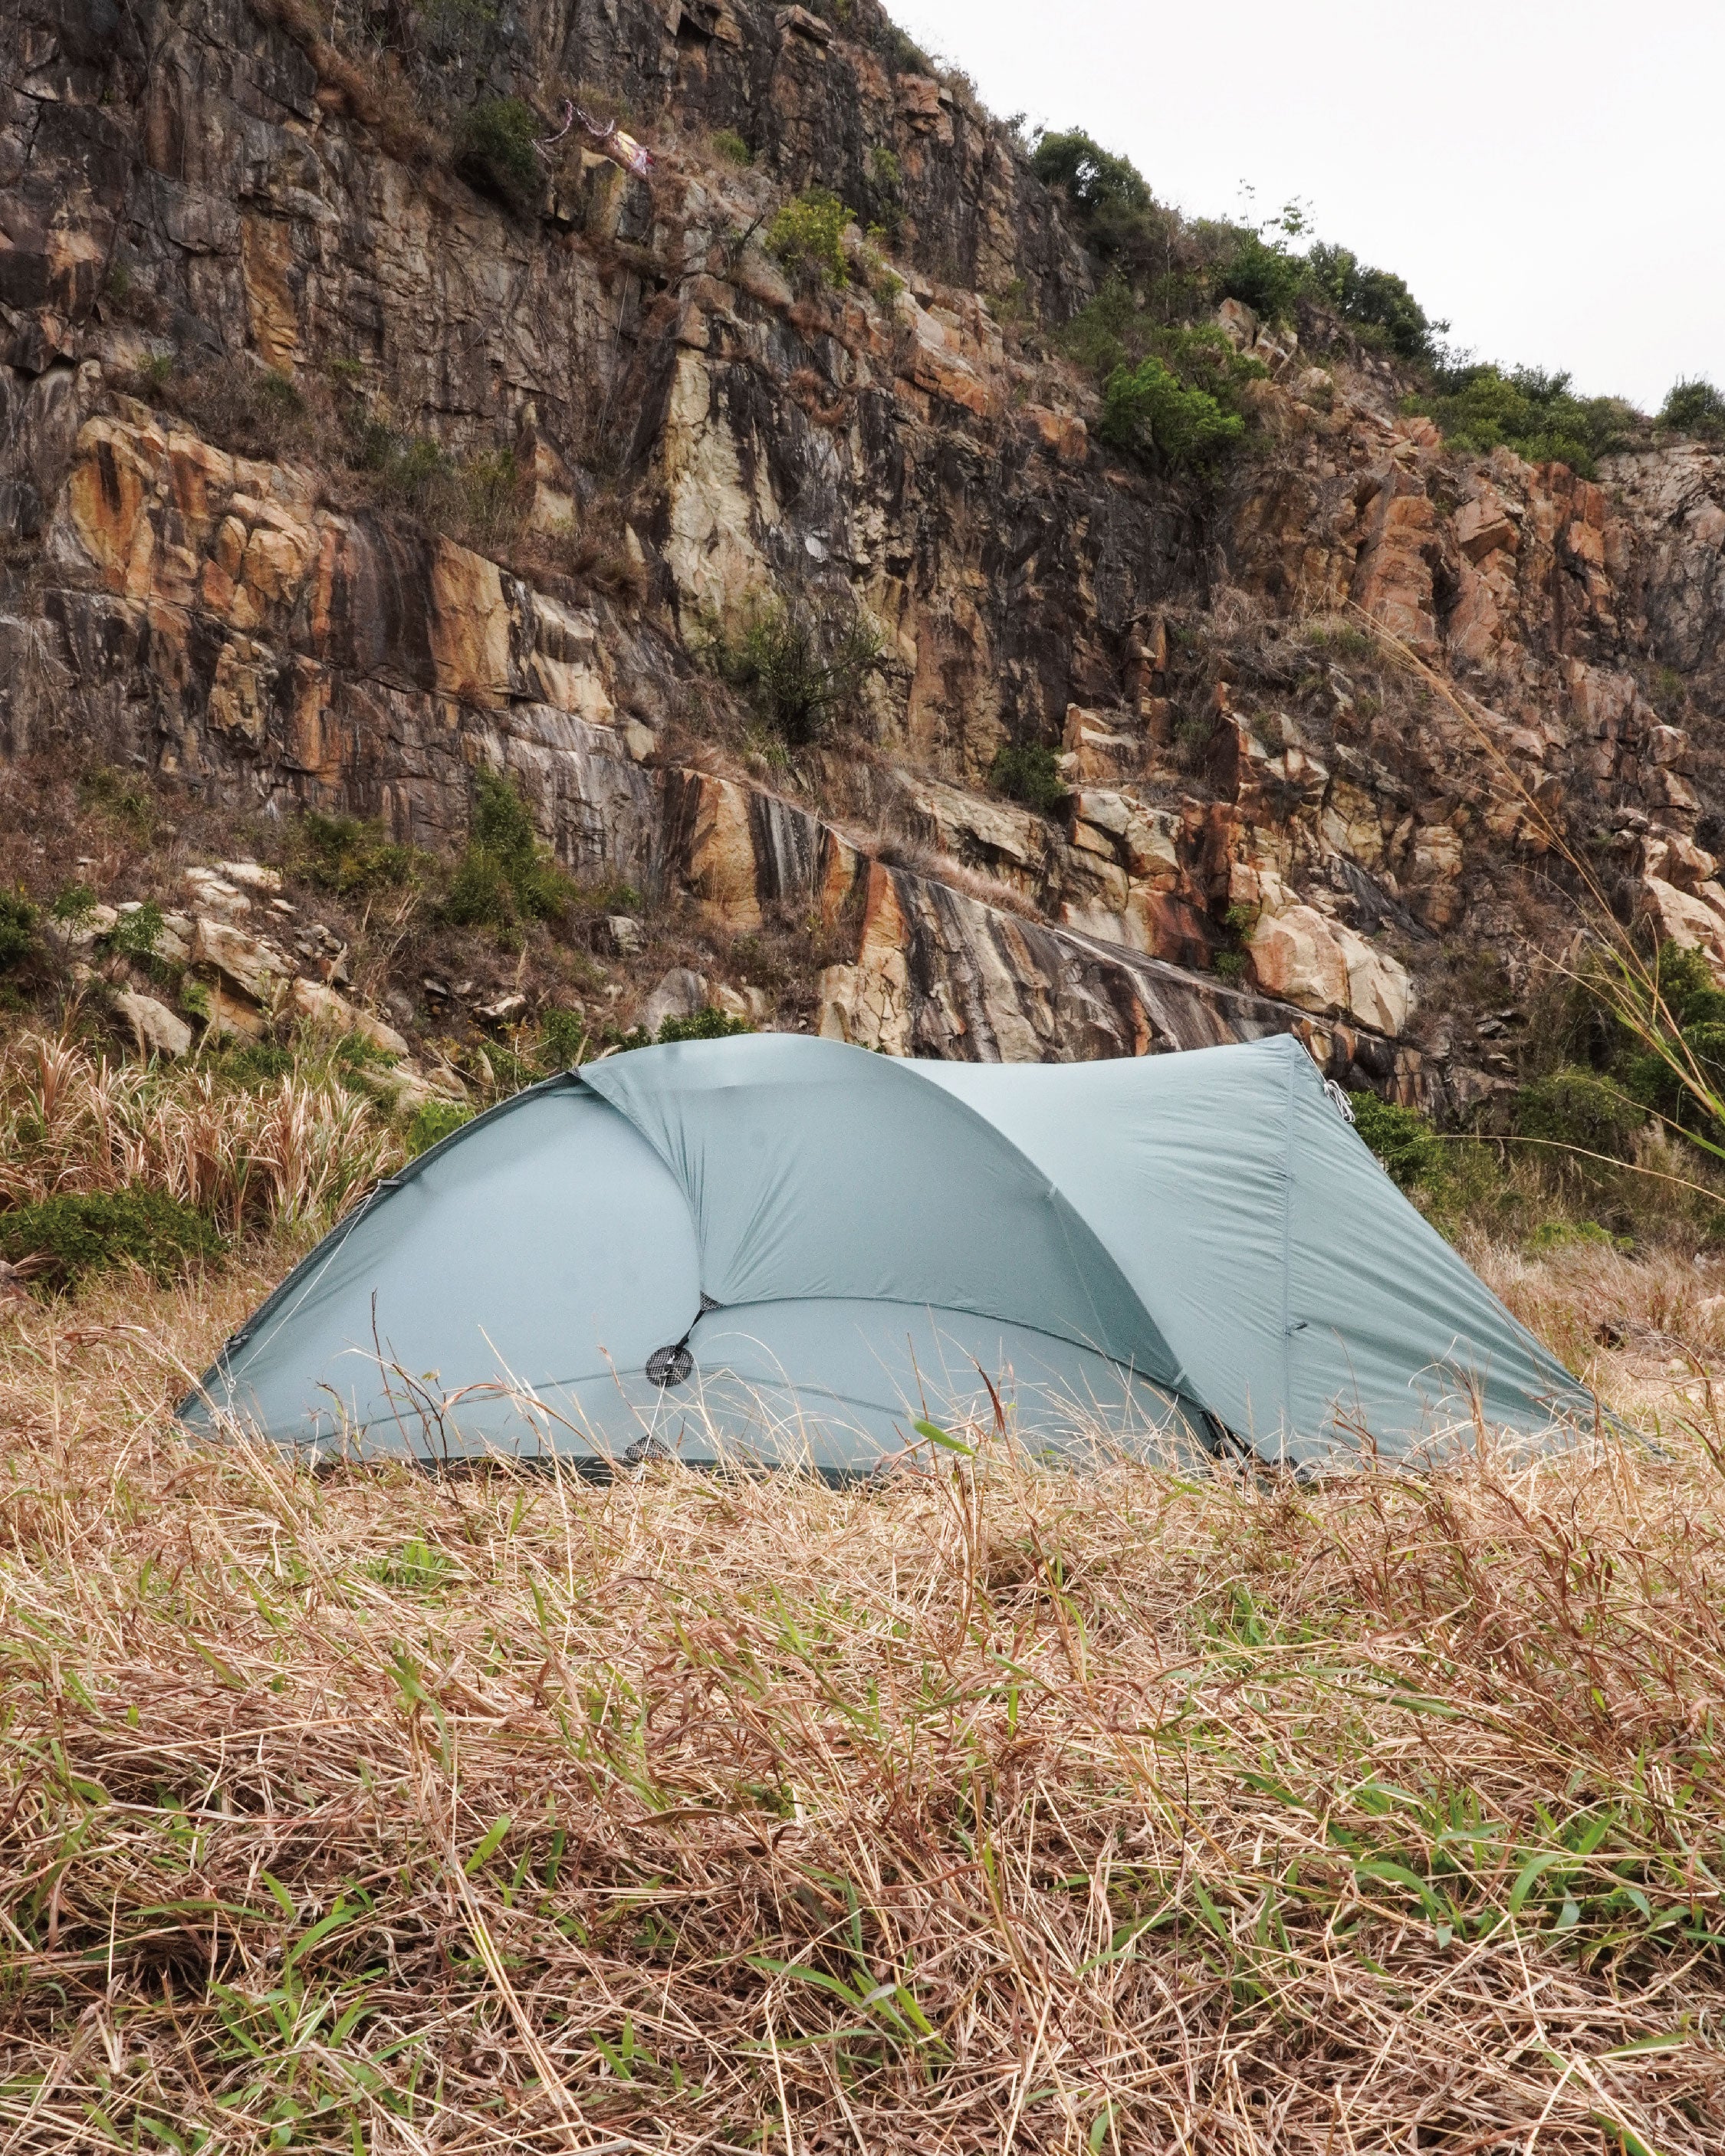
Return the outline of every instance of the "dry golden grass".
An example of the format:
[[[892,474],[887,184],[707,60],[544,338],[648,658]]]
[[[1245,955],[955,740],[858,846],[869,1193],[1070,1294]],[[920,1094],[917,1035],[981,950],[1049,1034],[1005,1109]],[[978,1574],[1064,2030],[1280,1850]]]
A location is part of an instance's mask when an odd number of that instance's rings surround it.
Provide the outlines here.
[[[330,1217],[344,1209],[403,1158],[403,1145],[369,1104],[328,1079],[310,1083],[299,1070],[259,1091],[226,1083],[212,1070],[115,1062],[70,1039],[28,1033],[0,1045],[0,1207],[17,1206],[59,1195],[142,1187],[157,1189],[207,1214],[225,1232]]]
[[[1368,1476],[1316,1487],[1126,1470],[1087,1482],[988,1457],[871,1493],[682,1475],[599,1489],[537,1476],[295,1471],[272,1455],[187,1446],[167,1420],[172,1398],[286,1260],[280,1247],[178,1293],[115,1285],[0,1317],[0,2116],[8,2149],[1130,2151],[1697,2152],[1725,2146],[1718,1724],[1725,1675],[1725,1491],[1707,1416],[1664,1414],[1666,1442],[1519,1467],[1491,1455],[1435,1480]],[[1503,1281],[1535,1315],[1601,1289],[1564,1279],[1576,1254]],[[1649,1277],[1633,1291],[1677,1322],[1687,1306]]]

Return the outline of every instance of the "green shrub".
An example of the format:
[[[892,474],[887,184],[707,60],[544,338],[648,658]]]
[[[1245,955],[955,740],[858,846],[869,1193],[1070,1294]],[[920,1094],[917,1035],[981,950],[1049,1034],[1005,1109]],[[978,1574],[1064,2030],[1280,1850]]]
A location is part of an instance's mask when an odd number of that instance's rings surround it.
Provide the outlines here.
[[[869,162],[870,177],[875,187],[885,195],[896,197],[901,189],[903,177],[901,162],[891,146],[877,143],[870,150]]]
[[[689,1016],[665,1018],[659,1028],[657,1040],[660,1044],[726,1038],[753,1032],[752,1023],[744,1017],[730,1014],[715,1007],[706,1006]]]
[[[442,911],[445,919],[456,925],[489,927],[518,943],[522,924],[565,912],[575,896],[571,883],[537,839],[530,809],[513,782],[483,770],[477,774],[470,840],[454,872]]]
[[[298,1061],[293,1049],[275,1041],[259,1040],[232,1045],[221,1052],[217,1064],[222,1075],[238,1085],[251,1088],[274,1087],[281,1079],[295,1075]]]
[[[1061,187],[1081,216],[1091,218],[1112,212],[1147,209],[1153,199],[1151,188],[1133,164],[1126,157],[1106,151],[1083,130],[1044,133],[1030,159],[1032,171],[1047,185]]]
[[[1246,383],[1266,376],[1262,362],[1239,354],[1224,332],[1214,325],[1174,326],[1158,323],[1150,311],[1139,306],[1124,278],[1112,275],[1069,326],[1061,341],[1069,353],[1103,382],[1103,412],[1097,430],[1101,439],[1119,449],[1158,459],[1168,466],[1209,467],[1243,439],[1248,430],[1240,397]]]
[[[38,909],[19,891],[0,891],[0,973],[18,967],[33,956],[38,947],[36,932]]]
[[[152,901],[146,901],[132,911],[122,912],[107,937],[108,947],[116,955],[138,963],[152,958],[166,927],[162,908]]]
[[[1664,1013],[1661,1029],[1672,1034],[1697,1066],[1702,1081],[1717,1096],[1725,1096],[1725,993],[1717,988],[1702,954],[1666,943],[1655,959],[1655,976]],[[1614,1022],[1604,1060],[1629,1097],[1679,1128],[1702,1132],[1713,1144],[1725,1143],[1725,1128],[1708,1114],[1665,1059],[1620,1023]]]
[[[1593,1220],[1579,1221],[1550,1220],[1538,1224],[1526,1239],[1526,1248],[1532,1255],[1547,1255],[1563,1249],[1577,1246],[1608,1248],[1627,1253],[1634,1249],[1633,1239],[1615,1235]]]
[[[553,1008],[543,1013],[541,1021],[540,1063],[549,1071],[560,1071],[573,1067],[579,1060],[588,1039],[585,1019],[575,1012]]]
[[[1552,1145],[1568,1147],[1622,1162],[1633,1158],[1635,1137],[1647,1122],[1645,1108],[1608,1078],[1574,1065],[1565,1065],[1518,1091],[1512,1104],[1512,1122],[1517,1135]]]
[[[1725,440],[1725,396],[1707,379],[1697,377],[1679,380],[1668,393],[1659,415],[1661,424],[1670,431],[1711,441]]]
[[[148,791],[139,781],[109,767],[98,765],[85,773],[79,783],[79,797],[82,806],[102,811],[130,827],[140,839],[147,841],[154,835],[157,808]]]
[[[50,908],[50,916],[56,922],[74,930],[82,927],[91,919],[98,902],[95,891],[86,884],[76,883],[65,888],[56,896]]]
[[[1117,367],[1105,383],[1099,435],[1113,447],[1145,455],[1155,454],[1169,466],[1209,465],[1244,437],[1245,422],[1240,413],[1226,410],[1214,395],[1202,388],[1187,388],[1161,358],[1151,353],[1132,368]]]
[[[93,1194],[63,1194],[0,1214],[0,1256],[14,1265],[31,1257],[47,1260],[33,1279],[50,1288],[69,1288],[90,1272],[133,1263],[162,1281],[171,1281],[194,1264],[215,1259],[223,1249],[221,1237],[204,1217],[158,1190],[133,1188]]]
[[[753,153],[750,146],[742,136],[732,130],[722,129],[715,132],[711,138],[712,147],[716,155],[738,167],[746,167],[752,164]]]
[[[1449,331],[1448,322],[1431,322],[1399,275],[1359,263],[1358,258],[1345,248],[1320,244],[1312,248],[1307,259],[1307,279],[1312,289],[1346,321],[1381,331],[1393,352],[1409,362],[1430,362],[1435,355],[1437,338]]]
[[[1004,745],[993,760],[988,775],[989,784],[998,792],[1043,814],[1056,814],[1065,803],[1067,793],[1055,752],[1045,745],[1032,743]]]
[[[1608,398],[1581,399],[1573,394],[1569,374],[1523,367],[1505,373],[1495,365],[1471,363],[1436,371],[1433,392],[1409,399],[1409,408],[1433,418],[1451,448],[1484,454],[1502,444],[1529,462],[1562,461],[1585,478],[1594,476],[1597,459],[1632,442],[1638,415],[1621,400]]]
[[[305,813],[298,827],[301,872],[314,886],[343,896],[364,896],[385,888],[398,888],[417,880],[422,858],[413,848],[389,841],[380,823],[343,816],[331,816],[315,810]]]
[[[482,100],[465,119],[457,137],[458,167],[473,185],[521,212],[536,203],[545,183],[543,169],[535,144],[539,126],[530,107],[517,98]]]
[[[1267,241],[1257,233],[1244,229],[1238,234],[1231,255],[1223,267],[1218,281],[1219,292],[1250,307],[1263,321],[1284,321],[1291,316],[1306,281],[1307,266],[1303,259],[1291,254],[1282,243]]]
[[[410,1157],[417,1157],[472,1120],[474,1111],[461,1102],[433,1100],[424,1101],[415,1112],[408,1127],[406,1142]]]
[[[742,695],[762,723],[792,747],[809,744],[851,704],[880,659],[880,639],[862,622],[818,602],[793,603],[778,598],[752,608],[739,634],[716,631],[709,647],[711,660],[721,678]]]
[[[1440,1185],[1445,1176],[1444,1147],[1427,1120],[1416,1111],[1368,1092],[1355,1092],[1349,1096],[1358,1134],[1374,1153],[1399,1186],[1405,1189]]]
[[[1087,244],[1105,261],[1127,268],[1137,280],[1151,280],[1171,268],[1170,254],[1178,230],[1178,218],[1156,203],[1147,183],[1129,160],[1104,150],[1083,130],[1042,134],[1031,157],[1032,169],[1047,183],[1064,190]]]
[[[765,244],[768,251],[788,267],[804,267],[821,280],[841,287],[848,282],[848,270],[842,238],[853,217],[845,203],[828,189],[815,187],[780,209],[769,226]]]

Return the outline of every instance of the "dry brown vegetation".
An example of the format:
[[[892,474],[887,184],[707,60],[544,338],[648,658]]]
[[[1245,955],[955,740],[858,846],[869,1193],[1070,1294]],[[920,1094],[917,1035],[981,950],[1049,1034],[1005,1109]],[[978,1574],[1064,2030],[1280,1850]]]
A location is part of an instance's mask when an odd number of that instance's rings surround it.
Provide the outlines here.
[[[1485,1447],[1452,1475],[1305,1486],[1126,1468],[1094,1482],[1026,1470],[993,1450],[880,1491],[654,1474],[606,1489],[503,1471],[443,1481],[397,1470],[309,1474],[244,1447],[198,1451],[173,1434],[170,1402],[284,1261],[280,1247],[177,1291],[111,1285],[0,1317],[0,2107],[8,2148],[1136,2150],[1709,2151],[1725,2138],[1717,1721],[1725,1667],[1722,1459],[1703,1386],[1651,1393],[1671,1334],[1604,1352],[1665,1437],[1527,1466]],[[1522,1306],[1684,1324],[1700,1306],[1606,1250],[1509,1266]]]
[[[0,1210],[59,1196],[141,1188],[157,1190],[206,1215],[225,1234],[330,1217],[401,1163],[402,1144],[370,1105],[330,1080],[311,1083],[300,1070],[255,1091],[225,1083],[215,1071],[116,1062],[71,1039],[33,1033],[0,1046]]]

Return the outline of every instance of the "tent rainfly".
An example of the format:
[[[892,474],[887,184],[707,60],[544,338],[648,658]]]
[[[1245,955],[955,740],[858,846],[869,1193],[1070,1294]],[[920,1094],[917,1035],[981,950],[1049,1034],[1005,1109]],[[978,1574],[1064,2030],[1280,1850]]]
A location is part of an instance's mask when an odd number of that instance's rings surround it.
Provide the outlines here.
[[[1200,1444],[1304,1463],[1370,1447],[1396,1459],[1425,1450],[1475,1417],[1534,1436],[1594,1425],[1594,1399],[1523,1329],[1394,1187],[1330,1098],[1310,1058],[1292,1039],[1074,1066],[900,1061],[824,1040],[766,1034],[636,1050],[551,1080],[486,1113],[411,1163],[334,1230],[229,1342],[181,1414],[203,1430],[228,1418],[293,1446],[380,1455],[557,1454],[590,1470],[664,1451],[692,1463],[743,1457],[848,1476],[916,1442],[914,1424],[1004,1406],[1009,1422],[1037,1450],[1069,1452],[1100,1435],[1130,1446]]]

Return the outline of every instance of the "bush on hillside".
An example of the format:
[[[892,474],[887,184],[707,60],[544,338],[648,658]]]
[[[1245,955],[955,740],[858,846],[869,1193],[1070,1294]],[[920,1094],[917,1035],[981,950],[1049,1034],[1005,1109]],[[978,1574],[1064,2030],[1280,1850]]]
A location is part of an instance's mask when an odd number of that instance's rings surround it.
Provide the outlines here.
[[[1702,1084],[1717,1099],[1725,1101],[1725,993],[1717,986],[1703,955],[1667,943],[1658,952],[1654,970],[1663,1013],[1661,1029],[1673,1036],[1673,1051],[1691,1060]],[[1702,1135],[1712,1144],[1725,1144],[1725,1123],[1707,1111],[1665,1058],[1621,1024],[1615,1024],[1605,1060],[1608,1069],[1630,1097],[1676,1127]]]
[[[1086,131],[1075,130],[1043,134],[1030,159],[1033,172],[1047,185],[1061,187],[1081,217],[1091,218],[1112,212],[1142,210],[1149,207],[1153,198],[1148,184],[1128,159],[1103,150]]]
[[[88,1273],[134,1263],[158,1281],[168,1281],[198,1263],[215,1259],[223,1249],[222,1240],[208,1219],[157,1189],[136,1187],[113,1192],[57,1195],[0,1214],[0,1257],[14,1265],[33,1259],[31,1280],[52,1289],[70,1288]]]
[[[1056,814],[1064,805],[1067,793],[1055,752],[1043,744],[1030,743],[1004,745],[994,757],[988,776],[990,785],[1004,796],[1044,814]]]
[[[380,823],[345,816],[331,816],[315,810],[307,812],[300,824],[298,835],[302,850],[300,870],[315,886],[345,896],[369,895],[379,890],[403,886],[415,879],[420,858],[413,848],[391,842]]]
[[[1598,459],[1630,444],[1639,416],[1621,400],[1609,398],[1579,398],[1572,393],[1570,375],[1523,367],[1504,372],[1494,364],[1468,362],[1435,370],[1433,392],[1410,399],[1410,408],[1432,417],[1452,449],[1484,454],[1504,445],[1530,463],[1562,461],[1584,477],[1594,477]]]
[[[768,228],[765,244],[768,250],[788,268],[802,268],[819,281],[843,288],[848,281],[849,271],[843,245],[844,233],[854,218],[846,205],[828,189],[814,187],[781,208]]]
[[[1240,231],[1231,255],[1223,266],[1217,283],[1219,293],[1245,304],[1266,321],[1277,321],[1291,318],[1307,281],[1307,264],[1282,243],[1268,241],[1255,231]]]
[[[656,1037],[659,1044],[720,1039],[752,1033],[755,1029],[751,1021],[744,1017],[726,1013],[715,1006],[706,1006],[688,1016],[670,1016],[662,1021]]]
[[[1118,367],[1106,382],[1098,434],[1113,447],[1147,456],[1153,454],[1171,467],[1209,465],[1244,437],[1245,423],[1240,413],[1226,410],[1214,396],[1202,388],[1187,388],[1161,358],[1152,353],[1133,368]]]
[[[1138,306],[1125,279],[1113,275],[1069,326],[1062,341],[1070,355],[1089,369],[1103,385],[1103,414],[1097,430],[1103,439],[1121,450],[1157,458],[1169,466],[1212,465],[1248,432],[1241,396],[1246,384],[1266,375],[1262,362],[1239,354],[1225,335],[1215,326],[1178,326],[1158,323],[1151,310]]]
[[[33,955],[38,947],[36,932],[38,910],[21,892],[0,890],[0,973],[17,968]]]
[[[1445,1173],[1444,1147],[1427,1119],[1414,1111],[1368,1092],[1350,1094],[1356,1131],[1399,1187],[1406,1191],[1440,1183]]]
[[[1659,416],[1661,426],[1671,432],[1716,442],[1725,439],[1725,394],[1703,377],[1680,380],[1667,394]]]
[[[880,658],[880,639],[865,623],[818,600],[793,602],[780,598],[753,607],[739,632],[716,630],[708,648],[711,662],[722,680],[742,695],[762,723],[790,747],[809,744],[850,706]]]
[[[1635,1137],[1647,1122],[1646,1108],[1608,1078],[1574,1065],[1564,1065],[1521,1089],[1513,1098],[1511,1117],[1517,1134],[1548,1146],[1575,1148],[1580,1154],[1595,1154],[1619,1162],[1633,1158]]]
[[[476,774],[475,807],[469,844],[456,867],[443,909],[444,918],[454,925],[490,927],[517,943],[524,924],[565,911],[575,896],[570,881],[537,840],[531,811],[516,785],[506,778],[484,770]]]
[[[535,143],[540,126],[531,108],[521,99],[485,99],[474,107],[462,124],[457,140],[457,168],[478,190],[490,194],[519,213],[526,210],[537,200],[544,185],[544,172]]]
[[[1436,357],[1436,340],[1450,329],[1447,322],[1432,322],[1414,297],[1404,280],[1393,273],[1362,264],[1351,249],[1321,243],[1312,247],[1306,260],[1308,288],[1346,321],[1380,333],[1395,356],[1410,362],[1430,362]]]
[[[463,1102],[431,1099],[424,1102],[411,1118],[406,1135],[406,1147],[409,1158],[417,1158],[473,1120],[475,1111]]]

